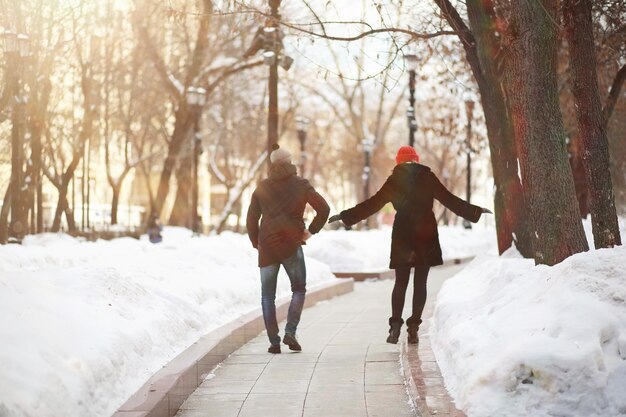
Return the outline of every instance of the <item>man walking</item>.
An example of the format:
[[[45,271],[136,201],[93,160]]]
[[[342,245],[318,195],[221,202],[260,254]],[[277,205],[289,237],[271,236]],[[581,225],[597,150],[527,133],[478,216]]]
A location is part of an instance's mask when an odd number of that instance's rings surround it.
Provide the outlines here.
[[[277,278],[280,266],[283,266],[291,282],[292,298],[289,308],[283,341],[291,350],[302,351],[296,337],[296,332],[305,300],[306,286],[306,269],[301,245],[324,226],[329,214],[330,209],[323,197],[315,191],[309,182],[296,174],[296,167],[292,164],[290,153],[274,144],[274,150],[270,156],[270,177],[260,182],[253,194],[247,215],[247,231],[253,246],[258,250],[261,281],[261,302],[266,330],[271,344],[267,351],[271,353],[280,353],[280,338],[276,316],[275,301]],[[304,211],[307,203],[315,209],[316,215],[307,230],[303,219]]]

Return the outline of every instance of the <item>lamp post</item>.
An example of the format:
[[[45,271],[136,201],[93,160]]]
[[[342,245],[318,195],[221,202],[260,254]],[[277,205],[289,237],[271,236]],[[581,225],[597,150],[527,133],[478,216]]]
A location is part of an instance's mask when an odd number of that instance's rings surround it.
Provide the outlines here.
[[[8,87],[11,95],[14,99],[11,116],[12,122],[11,145],[12,150],[11,159],[11,218],[9,234],[13,242],[21,242],[26,230],[27,217],[25,211],[24,193],[22,189],[24,185],[23,168],[24,103],[26,99],[21,95],[20,75],[23,71],[22,65],[28,56],[30,47],[30,38],[24,34],[18,34],[6,29],[2,36],[7,64]]]
[[[206,102],[206,90],[202,88],[189,87],[187,94],[187,101],[193,114],[194,120],[194,124],[192,140],[193,146],[192,198],[191,217],[191,224],[194,235],[200,234],[202,227],[198,212],[198,196],[199,192],[198,175],[199,157],[202,152],[202,148],[201,144],[202,140],[199,130],[199,124],[202,110]]]
[[[466,201],[469,203],[471,199],[471,155],[472,151],[471,140],[471,130],[472,126],[471,124],[473,112],[474,104],[473,100],[467,99],[465,103],[467,119],[466,144],[467,170],[466,168],[467,175],[466,194]],[[472,228],[471,222],[464,220],[463,225],[467,230]]]
[[[272,146],[278,142],[278,66],[281,66],[285,71],[289,70],[294,61],[293,58],[282,53],[283,47],[283,32],[279,29],[280,15],[278,11],[282,0],[268,0],[270,8],[270,13],[265,23],[264,27],[259,29],[255,35],[251,45],[244,54],[244,58],[248,58],[254,55],[263,48],[263,59],[265,64],[269,66],[268,91],[268,115],[267,138],[267,147],[268,157],[272,150]],[[268,159],[268,170],[269,168],[269,157]]]
[[[300,143],[301,158],[300,167],[300,175],[304,178],[305,170],[305,165],[307,157],[305,145],[307,137],[307,131],[309,123],[309,120],[303,117],[298,117],[296,120],[297,135]]]
[[[369,137],[364,138],[362,142],[365,160],[364,161],[363,179],[364,183],[364,200],[369,199],[370,195],[369,188],[370,190],[371,166],[371,154],[373,150],[374,146],[374,140],[371,136],[367,136]],[[369,228],[370,224],[370,217],[366,221],[366,228]]]
[[[409,72],[409,106],[407,110],[407,115],[409,131],[409,146],[414,147],[415,133],[417,129],[417,123],[415,117],[415,95],[416,73],[418,61],[417,55],[412,53],[404,55],[406,66]]]
[[[365,159],[363,174],[364,188],[364,200],[369,199],[369,191],[370,177],[371,167],[370,169],[371,161],[371,153],[373,149],[374,145],[374,141],[372,137],[368,137],[363,139],[362,143]]]

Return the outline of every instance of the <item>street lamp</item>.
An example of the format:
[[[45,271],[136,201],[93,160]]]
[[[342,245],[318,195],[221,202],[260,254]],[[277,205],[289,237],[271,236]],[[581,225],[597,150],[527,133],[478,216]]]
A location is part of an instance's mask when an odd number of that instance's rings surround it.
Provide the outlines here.
[[[7,54],[9,54],[17,52],[19,48],[18,44],[17,35],[16,33],[9,30],[5,30],[3,34],[4,49]]]
[[[265,64],[269,66],[268,93],[268,117],[267,140],[267,149],[268,155],[271,153],[273,145],[278,142],[278,68],[279,64],[285,71],[288,71],[294,62],[294,59],[282,53],[283,47],[282,39],[284,35],[278,27],[280,16],[278,10],[282,0],[267,0],[270,7],[270,12],[264,27],[258,29],[254,37],[250,46],[244,54],[244,58],[248,58],[255,55],[263,48],[263,60]],[[269,157],[268,159],[268,170],[269,168]]]
[[[10,30],[5,30],[2,36],[6,57],[9,95],[15,98],[12,104],[11,159],[11,216],[10,231],[11,241],[20,242],[25,234],[28,221],[25,201],[23,164],[24,110],[25,101],[21,94],[20,79],[22,61],[29,55],[30,39],[28,35],[16,33]]]
[[[300,143],[301,158],[300,175],[304,178],[305,163],[307,155],[305,149],[305,145],[307,137],[307,131],[309,123],[308,119],[304,117],[297,117],[296,120],[297,135]]]
[[[417,123],[415,117],[415,95],[416,73],[418,62],[418,56],[412,53],[404,55],[406,66],[409,72],[409,106],[407,110],[407,115],[409,131],[409,146],[414,147],[415,133],[417,129]]]
[[[472,150],[471,141],[471,124],[474,106],[474,101],[468,98],[465,102],[467,120],[466,143],[467,167],[466,171],[467,173],[466,199],[469,204],[471,197],[471,154]],[[471,222],[464,220],[463,225],[467,230],[472,228]]]
[[[374,137],[368,136],[362,140],[362,145],[365,159],[364,164],[363,174],[364,188],[364,200],[369,199],[370,195],[369,188],[370,190],[371,166],[371,154],[374,148]],[[366,228],[369,228],[371,219],[369,217],[366,221]]]
[[[368,136],[362,140],[362,145],[364,153],[365,159],[363,174],[364,188],[364,198],[366,201],[369,197],[369,189],[370,177],[371,167],[370,169],[371,161],[371,153],[374,147],[374,141],[372,137]]]
[[[17,37],[17,42],[19,53],[21,58],[25,58],[29,56],[30,50],[30,39],[28,35],[23,34],[19,34]]]
[[[193,149],[192,196],[191,219],[191,227],[194,235],[198,235],[201,231],[202,227],[198,212],[198,187],[198,175],[199,157],[202,152],[201,142],[202,140],[199,130],[199,123],[203,107],[206,103],[206,90],[202,88],[189,87],[187,94],[187,102],[193,114],[194,122],[193,134],[192,138],[193,142]]]

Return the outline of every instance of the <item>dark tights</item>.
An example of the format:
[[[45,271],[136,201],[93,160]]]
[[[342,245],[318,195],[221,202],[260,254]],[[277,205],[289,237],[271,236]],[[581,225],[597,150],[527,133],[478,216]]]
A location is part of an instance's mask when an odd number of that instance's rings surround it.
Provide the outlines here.
[[[419,326],[422,322],[421,317],[427,297],[427,279],[430,267],[428,266],[415,266],[413,299],[412,304],[412,315],[407,321],[407,326]],[[389,323],[396,322],[402,323],[402,312],[404,307],[406,291],[407,290],[411,269],[409,266],[395,269],[396,278],[392,294],[392,316]]]

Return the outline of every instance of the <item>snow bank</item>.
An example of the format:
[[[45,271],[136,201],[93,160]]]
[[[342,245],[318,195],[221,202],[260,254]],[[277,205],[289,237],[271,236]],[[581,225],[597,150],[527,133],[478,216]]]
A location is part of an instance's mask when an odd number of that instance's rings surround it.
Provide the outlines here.
[[[330,266],[334,272],[347,272],[380,271],[387,270],[389,265],[391,242],[391,227],[385,227],[378,229],[361,231],[349,230],[325,231],[321,233],[308,243],[304,250],[306,254]],[[474,225],[473,229],[467,230],[459,226],[438,227],[443,259],[447,260],[471,257],[485,253],[497,254],[497,245],[495,229],[481,225]]]
[[[516,416],[551,417],[558,416],[605,417],[626,415],[626,246],[578,254],[553,267],[535,266],[532,260],[521,259],[512,251],[501,258],[487,255],[480,256],[453,278],[445,282],[439,294],[431,332],[433,347],[448,388],[456,402],[470,417]]]
[[[7,245],[0,247],[0,364],[0,417],[109,416],[156,371],[204,334],[260,305],[260,286],[256,251],[252,249],[246,236],[227,233],[214,237],[193,237],[188,230],[167,228],[164,233],[164,242],[156,245],[128,238],[111,241],[85,242],[63,235],[50,234],[26,238],[23,246]],[[308,284],[313,285],[334,279],[327,266],[307,258]],[[283,274],[279,280],[278,296],[289,295],[288,278]]]

